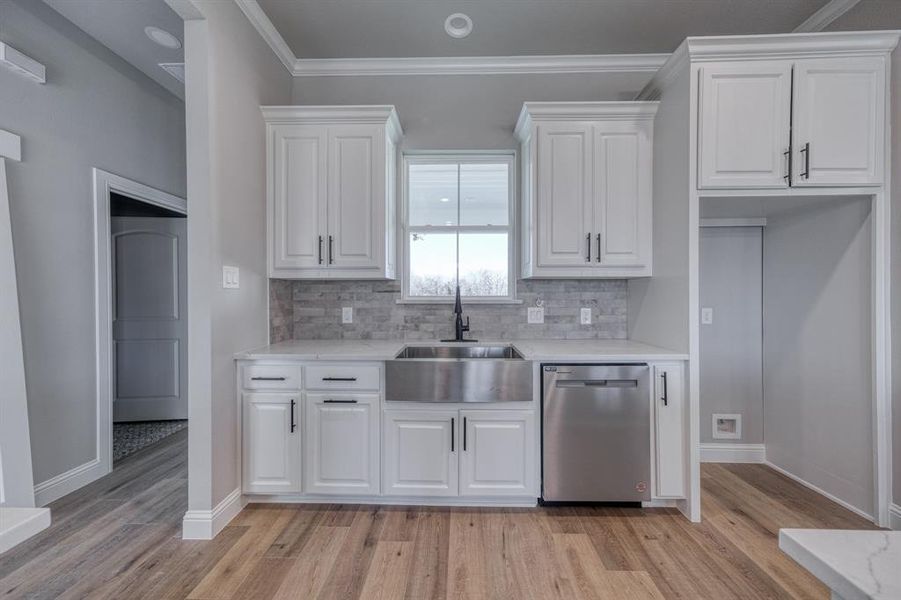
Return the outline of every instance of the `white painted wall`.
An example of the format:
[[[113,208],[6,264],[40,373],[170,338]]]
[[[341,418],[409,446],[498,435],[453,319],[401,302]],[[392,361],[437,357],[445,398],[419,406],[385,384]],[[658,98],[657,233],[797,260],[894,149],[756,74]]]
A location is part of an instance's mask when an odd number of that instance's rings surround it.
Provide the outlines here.
[[[512,132],[524,101],[591,101],[632,99],[650,78],[650,73],[607,73],[603,74],[556,74],[416,76],[336,77],[300,77],[294,79],[292,101],[296,104],[392,104],[396,106],[404,132],[402,149],[517,149],[518,145]]]
[[[47,83],[43,86],[0,68],[0,127],[23,136],[23,162],[8,165],[11,219],[18,281],[31,430],[34,480],[38,484],[91,461],[96,456],[96,383],[94,357],[94,318],[92,168],[96,166],[184,197],[185,187],[184,122],[182,102],[82,32],[41,1],[9,0],[0,3],[0,38],[47,66]]]
[[[871,245],[870,198],[824,199],[801,210],[768,216],[763,242],[764,336],[764,424],[767,458],[770,462],[868,514],[874,514],[872,403],[871,281]]]
[[[762,334],[762,229],[758,227],[702,227],[700,237],[700,306],[714,309],[714,323],[700,326],[700,442],[763,444]],[[740,414],[742,419],[742,438],[737,440],[714,439],[712,433],[712,415],[716,413]]]
[[[189,344],[189,511],[210,511],[240,485],[237,402],[236,398],[234,353],[268,343],[268,281],[266,271],[265,203],[265,137],[260,105],[290,104],[292,78],[233,1],[198,0],[191,3],[203,18],[185,22],[187,132],[188,136]],[[240,289],[222,289],[221,276],[223,264],[240,267]]]

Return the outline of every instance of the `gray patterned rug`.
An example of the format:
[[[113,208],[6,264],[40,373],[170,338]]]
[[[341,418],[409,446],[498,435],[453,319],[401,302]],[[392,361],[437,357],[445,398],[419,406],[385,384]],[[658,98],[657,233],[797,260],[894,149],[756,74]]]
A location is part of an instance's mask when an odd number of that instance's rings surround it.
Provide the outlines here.
[[[113,424],[113,460],[116,462],[182,429],[187,428],[188,420],[172,420],[170,421],[153,421],[118,423]]]

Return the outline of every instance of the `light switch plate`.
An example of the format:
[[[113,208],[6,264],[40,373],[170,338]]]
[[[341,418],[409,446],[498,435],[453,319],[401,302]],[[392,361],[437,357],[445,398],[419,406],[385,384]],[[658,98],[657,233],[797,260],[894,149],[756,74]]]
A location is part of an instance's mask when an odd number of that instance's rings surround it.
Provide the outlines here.
[[[544,324],[544,307],[529,307],[527,314],[527,322],[530,324]]]
[[[349,324],[353,322],[353,307],[342,307],[342,324]]]
[[[592,320],[592,316],[591,309],[586,307],[582,307],[580,311],[580,323],[583,325],[587,325],[591,324]]]
[[[222,273],[223,288],[228,289],[237,289],[240,287],[239,282],[239,268],[232,266],[223,266]]]
[[[714,312],[713,308],[709,307],[701,307],[701,324],[705,325],[709,325],[713,324],[714,318]]]

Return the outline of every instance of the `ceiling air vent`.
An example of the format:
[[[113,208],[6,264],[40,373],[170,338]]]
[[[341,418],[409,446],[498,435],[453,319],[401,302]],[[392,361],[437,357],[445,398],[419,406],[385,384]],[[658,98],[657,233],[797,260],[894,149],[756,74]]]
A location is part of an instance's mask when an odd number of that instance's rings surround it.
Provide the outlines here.
[[[185,63],[158,63],[159,66],[173,77],[182,83],[185,83]]]

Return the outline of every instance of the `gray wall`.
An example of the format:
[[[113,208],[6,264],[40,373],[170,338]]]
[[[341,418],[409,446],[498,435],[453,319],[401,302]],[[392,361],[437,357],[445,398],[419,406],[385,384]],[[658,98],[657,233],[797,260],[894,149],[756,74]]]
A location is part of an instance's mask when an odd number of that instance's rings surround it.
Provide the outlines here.
[[[702,227],[700,231],[700,306],[714,308],[713,324],[700,324],[700,437],[702,442],[763,444],[762,345],[762,233],[761,227]],[[742,438],[737,440],[714,439],[712,433],[712,417],[714,413],[742,414]]]
[[[238,487],[240,458],[237,436],[239,417],[235,400],[234,353],[265,344],[268,336],[265,213],[265,131],[259,105],[290,103],[291,76],[233,1],[197,0],[204,19],[185,22],[187,74],[186,103],[188,120],[189,254],[189,377],[190,403],[189,510],[209,510]],[[240,289],[222,289],[221,278],[223,264],[240,268]]]
[[[613,73],[593,75],[575,74],[521,75],[330,77],[299,77],[294,80],[292,97],[295,104],[394,104],[405,132],[401,149],[510,149],[519,148],[512,132],[524,101],[586,101],[632,99],[650,78],[649,74]]]
[[[767,460],[869,514],[874,514],[872,437],[871,246],[870,198],[825,199],[804,209],[769,217],[764,232],[763,284],[764,290],[764,421]]]
[[[44,481],[96,458],[96,411],[92,167],[97,167],[183,197],[185,193],[185,136],[183,103],[75,27],[44,3],[27,0],[0,1],[0,39],[46,65],[47,85],[39,85],[6,69],[0,69],[0,126],[23,137],[23,162],[10,164],[8,173],[13,237],[19,288],[35,484]]]
[[[312,282],[272,280],[270,284],[270,334],[273,342],[291,338],[302,339],[435,339],[454,338],[452,305],[396,304],[400,294],[400,282]],[[622,280],[558,281],[519,281],[516,296],[524,302],[518,305],[477,305],[464,303],[465,316],[470,317],[472,331],[466,336],[486,340],[544,338],[569,339],[625,339],[627,331],[626,282]],[[540,296],[545,308],[545,324],[527,324],[526,312]],[[354,324],[341,324],[341,309],[344,305],[354,307]],[[580,307],[592,308],[592,325],[580,325]]]

